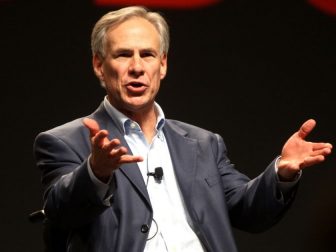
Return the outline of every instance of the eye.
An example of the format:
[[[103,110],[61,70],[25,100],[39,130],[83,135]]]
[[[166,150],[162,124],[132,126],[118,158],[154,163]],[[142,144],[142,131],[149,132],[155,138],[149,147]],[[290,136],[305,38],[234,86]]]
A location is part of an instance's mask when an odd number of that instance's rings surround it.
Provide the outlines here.
[[[155,57],[156,56],[155,52],[151,51],[143,51],[142,53],[141,51],[141,56],[142,58]]]
[[[132,56],[132,52],[128,51],[119,51],[114,54],[114,58],[127,58]]]
[[[120,53],[120,55],[119,53],[117,57],[128,57],[132,56],[128,53]]]

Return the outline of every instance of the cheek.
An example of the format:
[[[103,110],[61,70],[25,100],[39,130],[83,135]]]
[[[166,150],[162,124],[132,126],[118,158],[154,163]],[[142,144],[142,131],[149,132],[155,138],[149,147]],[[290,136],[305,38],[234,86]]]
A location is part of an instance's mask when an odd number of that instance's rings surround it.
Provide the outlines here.
[[[159,66],[157,66],[157,68],[156,66],[152,72],[153,80],[158,81],[159,81],[164,77],[163,75],[163,71],[161,67]]]
[[[108,92],[113,93],[119,92],[121,84],[121,78],[120,73],[114,68],[108,67],[104,69],[104,79],[106,86]]]
[[[161,75],[157,72],[155,73],[153,73],[152,78],[151,80],[153,89],[158,89],[160,86],[161,77],[160,77]]]
[[[124,74],[125,74],[125,70],[126,68],[123,64],[119,63],[117,64],[113,64],[113,62],[109,62],[111,63],[105,65],[104,70],[105,78],[115,80],[121,79]]]
[[[105,78],[110,79],[117,79],[118,77],[118,73],[114,68],[108,67],[106,67],[104,72]]]
[[[156,77],[155,75],[155,79],[153,83],[154,84],[153,87],[153,93],[156,94],[157,94],[160,88],[160,87],[161,80],[160,75],[157,75]]]

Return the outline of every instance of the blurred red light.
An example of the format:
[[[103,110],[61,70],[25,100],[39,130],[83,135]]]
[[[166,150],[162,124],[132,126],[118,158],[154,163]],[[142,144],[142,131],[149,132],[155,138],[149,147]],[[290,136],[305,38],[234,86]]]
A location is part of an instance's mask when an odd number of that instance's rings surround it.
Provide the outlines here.
[[[149,7],[166,8],[192,8],[203,7],[215,4],[221,1],[219,0],[146,0],[94,0],[94,3],[98,6],[104,6],[119,5],[123,6],[136,5],[140,5]]]
[[[318,9],[328,14],[332,15],[336,15],[336,0],[308,0],[309,3]]]

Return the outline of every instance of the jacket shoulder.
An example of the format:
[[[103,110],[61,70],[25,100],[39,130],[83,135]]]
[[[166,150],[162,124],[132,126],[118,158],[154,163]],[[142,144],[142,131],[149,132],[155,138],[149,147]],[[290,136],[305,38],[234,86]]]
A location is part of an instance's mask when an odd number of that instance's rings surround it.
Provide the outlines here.
[[[217,134],[206,129],[184,122],[176,120],[168,119],[167,118],[167,122],[172,128],[181,130],[185,132],[189,137],[201,140],[202,139],[206,139],[216,137]]]
[[[84,117],[82,118],[78,118],[74,120],[61,125],[55,127],[46,131],[39,133],[37,137],[47,134],[48,135],[52,135],[59,138],[65,138],[74,137],[78,136],[78,134],[82,135],[86,130],[86,129],[83,124],[82,121]]]
[[[90,114],[73,120],[45,131],[38,134],[36,138],[38,138],[42,135],[49,135],[62,139],[79,139],[82,137],[86,137],[86,139],[89,135],[89,131],[83,124],[83,119],[87,117],[95,119],[99,124],[101,118],[105,119],[106,115],[104,115],[105,111],[102,104],[94,111],[94,112]]]

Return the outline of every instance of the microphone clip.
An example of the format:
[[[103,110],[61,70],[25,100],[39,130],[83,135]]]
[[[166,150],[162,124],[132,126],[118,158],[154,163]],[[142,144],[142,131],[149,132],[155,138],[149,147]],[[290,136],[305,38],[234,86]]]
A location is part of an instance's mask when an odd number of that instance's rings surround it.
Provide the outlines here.
[[[155,168],[154,172],[149,172],[148,171],[147,176],[153,176],[156,181],[161,182],[163,178],[163,169],[160,167],[156,167],[158,168]]]

